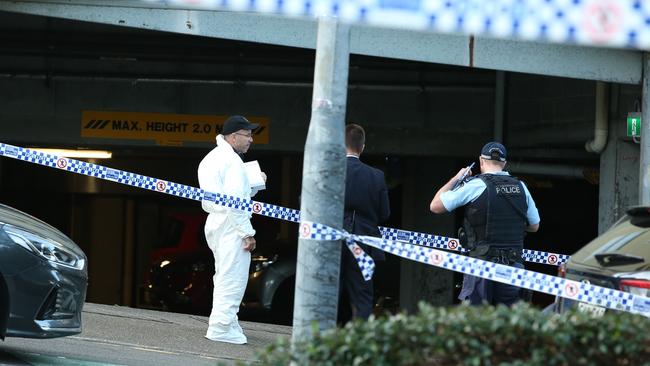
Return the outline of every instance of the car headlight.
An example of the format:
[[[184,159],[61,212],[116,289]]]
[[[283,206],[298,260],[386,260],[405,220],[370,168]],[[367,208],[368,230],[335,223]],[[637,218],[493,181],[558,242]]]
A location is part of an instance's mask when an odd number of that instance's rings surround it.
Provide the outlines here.
[[[17,227],[5,223],[2,228],[12,241],[29,251],[41,256],[51,262],[64,266],[80,270],[84,269],[86,260],[83,254],[77,253],[80,249],[71,248],[67,245],[63,244],[51,239],[42,237],[26,231]]]

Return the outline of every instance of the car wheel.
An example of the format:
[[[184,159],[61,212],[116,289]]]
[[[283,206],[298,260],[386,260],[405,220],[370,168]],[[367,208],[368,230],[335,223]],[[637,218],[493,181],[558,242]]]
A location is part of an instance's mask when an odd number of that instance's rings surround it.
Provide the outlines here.
[[[295,277],[290,277],[281,284],[274,294],[271,306],[271,318],[274,323],[285,325],[291,325],[293,320],[294,299],[295,287]]]
[[[9,295],[7,286],[4,280],[4,277],[0,273],[0,339],[4,340],[5,338],[10,309],[9,308]]]

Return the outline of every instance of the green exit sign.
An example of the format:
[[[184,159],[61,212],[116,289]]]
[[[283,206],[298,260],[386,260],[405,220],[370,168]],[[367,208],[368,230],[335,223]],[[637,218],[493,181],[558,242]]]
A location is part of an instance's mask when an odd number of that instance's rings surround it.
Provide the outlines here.
[[[640,137],[641,133],[641,113],[628,113],[627,122],[627,136],[630,137]]]

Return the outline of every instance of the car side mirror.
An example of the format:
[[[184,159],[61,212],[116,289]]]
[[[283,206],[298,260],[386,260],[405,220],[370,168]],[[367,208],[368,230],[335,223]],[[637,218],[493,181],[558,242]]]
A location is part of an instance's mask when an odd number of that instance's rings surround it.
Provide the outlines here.
[[[635,226],[639,227],[648,228],[650,227],[650,207],[644,206],[631,207],[631,208],[627,210],[627,213],[630,217],[630,223]]]

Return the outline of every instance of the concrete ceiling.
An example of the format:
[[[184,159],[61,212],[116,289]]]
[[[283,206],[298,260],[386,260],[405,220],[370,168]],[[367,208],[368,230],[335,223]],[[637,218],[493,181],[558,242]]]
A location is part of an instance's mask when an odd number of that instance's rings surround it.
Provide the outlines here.
[[[486,69],[632,84],[640,84],[642,76],[642,53],[638,51],[537,43],[453,35],[444,35],[420,32],[359,26],[353,26],[351,30],[350,49],[353,54]],[[312,19],[285,18],[249,13],[238,13],[176,8],[139,1],[41,0],[37,1],[0,1],[0,11],[28,14],[183,34],[311,49],[316,46],[316,21]]]

